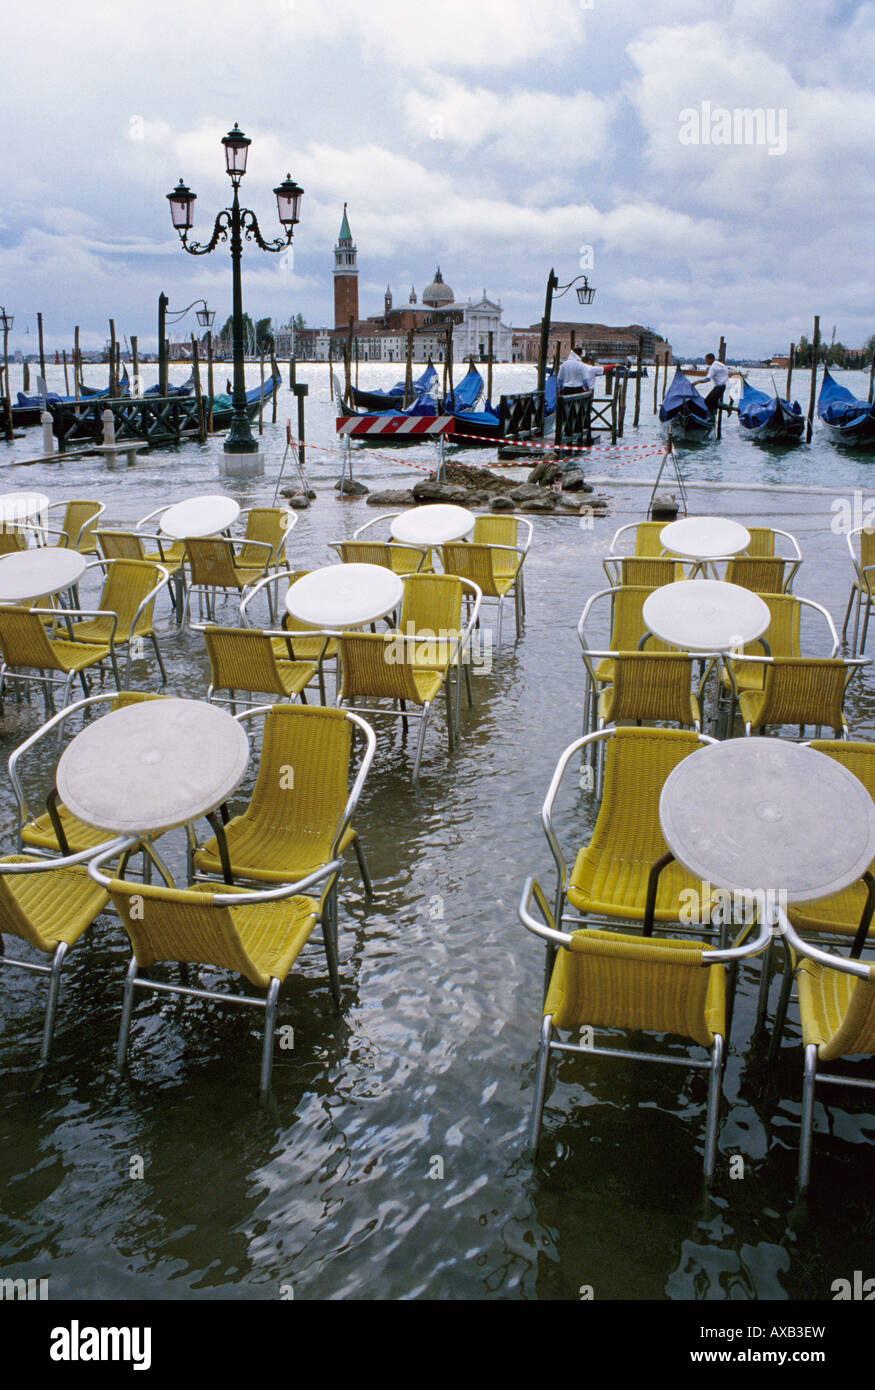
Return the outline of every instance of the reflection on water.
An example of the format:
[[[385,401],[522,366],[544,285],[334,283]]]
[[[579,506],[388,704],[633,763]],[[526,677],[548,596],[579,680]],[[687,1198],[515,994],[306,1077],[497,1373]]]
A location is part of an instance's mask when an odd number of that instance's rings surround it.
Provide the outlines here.
[[[276,1053],[272,1107],[256,1106],[260,1016],[206,1002],[150,999],[135,1011],[129,1082],[112,1070],[128,947],[114,919],[106,918],[73,951],[65,972],[54,1063],[42,1086],[33,1087],[45,985],[21,974],[5,972],[0,997],[0,1180],[0,1266],[4,1274],[51,1275],[52,1297],[275,1298],[290,1283],[297,1298],[579,1298],[584,1287],[603,1298],[824,1298],[834,1277],[865,1267],[871,1247],[867,1197],[873,1127],[865,1097],[837,1089],[818,1107],[809,1221],[790,1229],[801,1081],[799,1030],[793,1014],[778,1062],[770,1070],[753,1034],[758,963],[741,971],[713,1199],[699,1200],[706,1081],[681,1069],[567,1059],[548,1097],[540,1162],[533,1168],[522,1152],[534,1077],[543,956],[515,918],[524,874],[553,878],[538,814],[557,756],[581,730],[582,674],[575,629],[586,595],[605,584],[601,561],[616,525],[640,519],[648,492],[621,481],[652,476],[657,458],[633,455],[611,468],[612,514],[584,534],[573,519],[538,517],[528,566],[526,631],[515,644],[511,614],[491,674],[478,674],[459,749],[448,757],[442,711],[435,711],[418,790],[410,786],[415,734],[380,720],[377,758],[356,819],[378,893],[369,903],[353,867],[343,875],[341,898],[342,1014],[332,1011],[320,945],[307,951],[283,991],[279,1022],[294,1026],[295,1050]],[[866,481],[868,465],[821,442],[782,455],[741,442],[733,420],[718,444],[682,456],[694,510],[782,523],[799,538],[806,559],[795,586],[842,618],[850,579],[844,537],[830,530],[831,495],[695,490],[701,481],[824,485],[841,497]],[[11,461],[37,451],[31,436],[3,449],[4,490],[40,486],[55,499],[96,496],[107,502],[107,524],[131,523],[160,504],[195,492],[230,491],[244,506],[271,499],[292,399],[283,393],[276,425],[265,425],[266,478],[238,485],[217,480],[215,442],[145,457],[134,470],[110,473],[95,459],[17,469]],[[376,514],[360,502],[340,502],[329,486],[338,473],[326,366],[301,371],[310,382],[308,470],[320,496],[293,533],[293,562],[307,568],[333,559],[328,546]],[[208,669],[197,634],[177,635],[165,604],[157,615],[173,693],[204,695]],[[355,473],[370,485],[409,485],[435,457],[427,444],[399,455],[355,452]],[[2,726],[2,757],[41,722],[37,696],[7,701]],[[568,850],[587,836],[592,800],[572,787],[556,818]],[[852,724],[866,738],[875,733],[875,682],[868,673],[848,698]],[[15,802],[4,778],[0,800],[4,846],[11,846]],[[532,369],[498,367],[495,392],[527,383]],[[395,369],[361,367],[362,384],[389,385]],[[184,871],[183,839],[170,835],[166,854],[175,872]],[[36,798],[52,768],[40,759],[26,785]],[[653,417],[643,410],[640,440],[658,442]],[[146,688],[154,666],[138,662],[133,685]],[[729,1160],[742,1156],[744,1178],[729,1178]]]

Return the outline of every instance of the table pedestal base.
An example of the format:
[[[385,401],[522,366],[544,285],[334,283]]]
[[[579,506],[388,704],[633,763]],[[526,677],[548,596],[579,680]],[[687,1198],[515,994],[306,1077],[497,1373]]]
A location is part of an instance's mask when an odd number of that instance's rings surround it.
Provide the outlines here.
[[[259,450],[254,452],[236,453],[221,451],[218,456],[218,471],[220,477],[231,476],[263,476],[265,472],[265,463],[263,451]]]

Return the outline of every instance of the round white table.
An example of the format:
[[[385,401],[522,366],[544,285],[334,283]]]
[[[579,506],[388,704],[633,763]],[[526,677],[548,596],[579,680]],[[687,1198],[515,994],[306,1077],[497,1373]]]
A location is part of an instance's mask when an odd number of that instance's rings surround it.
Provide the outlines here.
[[[32,526],[36,523],[43,526],[47,525],[47,516],[49,505],[49,497],[41,492],[19,491],[0,495],[0,527],[6,528]]]
[[[386,616],[400,605],[404,592],[402,579],[389,569],[375,565],[354,563],[330,566],[314,571],[295,582],[287,592],[285,602],[288,613],[297,620],[311,627],[322,629],[338,629],[359,627]]]
[[[643,603],[642,615],[645,626],[654,636],[684,651],[701,652],[738,651],[761,636],[769,626],[771,616],[769,608],[760,596],[739,586],[718,580],[693,579],[677,581],[654,590]]]
[[[75,550],[53,546],[30,549],[0,557],[0,602],[19,604],[68,589],[77,583],[86,568],[86,557]]]
[[[474,528],[475,515],[465,508],[450,504],[429,504],[410,510],[395,517],[390,524],[390,533],[397,542],[414,545],[439,545],[461,540]]]
[[[62,802],[76,817],[93,827],[127,835],[149,835],[186,824],[222,805],[241,781],[249,761],[249,740],[242,726],[226,711],[201,701],[170,698],[128,705],[97,720],[71,741],[57,765],[57,787]]]
[[[174,539],[183,540],[189,537],[198,538],[217,535],[235,522],[240,512],[240,506],[233,498],[221,494],[193,497],[170,506],[160,519],[159,528],[162,533]]]
[[[732,556],[744,550],[749,546],[751,539],[749,531],[738,522],[720,517],[697,516],[684,518],[667,524],[660,533],[660,540],[664,549],[684,558],[705,561]]]
[[[682,760],[665,780],[658,809],[665,841],[675,858],[692,875],[725,891],[782,894],[787,902],[807,902],[836,893],[861,877],[875,857],[875,804],[861,782],[846,768],[821,752],[779,738],[733,739],[701,748]]]

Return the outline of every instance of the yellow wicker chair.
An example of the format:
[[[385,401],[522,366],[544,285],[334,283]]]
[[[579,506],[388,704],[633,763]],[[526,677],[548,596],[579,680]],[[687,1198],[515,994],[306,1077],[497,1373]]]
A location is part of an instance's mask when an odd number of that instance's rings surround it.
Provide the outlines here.
[[[192,596],[196,592],[204,597],[208,621],[215,622],[214,599],[218,590],[244,595],[249,587],[266,576],[271,559],[272,547],[268,543],[246,541],[248,559],[244,565],[239,565],[233,542],[223,537],[187,538],[184,543],[186,564],[189,576],[183,611],[183,624],[189,618]],[[256,569],[251,557],[257,550],[263,555],[261,569]],[[267,589],[272,621],[274,616],[272,591]]]
[[[617,587],[644,586],[651,589],[684,579],[685,575],[682,563],[669,556],[613,556],[609,555],[603,558],[603,567],[610,583]]]
[[[268,631],[238,627],[208,626],[202,629],[211,670],[211,677],[206,699],[210,702],[217,702],[216,691],[228,691],[228,698],[220,703],[229,703],[233,713],[239,702],[235,692],[242,692],[251,696],[271,694],[290,701],[297,696],[306,704],[305,688],[318,674],[317,663],[296,659],[292,637],[278,638]],[[275,641],[284,647],[284,654],[280,656],[274,646]]]
[[[800,939],[791,925],[787,924],[787,940],[790,947],[797,980],[804,1052],[804,1062],[799,1166],[797,1185],[801,1195],[809,1186],[816,1081],[874,1089],[874,1081],[855,1076],[851,1078],[819,1069],[819,1064],[837,1061],[842,1057],[875,1054],[875,968],[872,963],[832,955]],[[775,1028],[775,1038],[779,1041],[786,1014],[779,1010]]]
[[[258,774],[248,807],[239,815],[232,817],[224,828],[231,877],[247,882],[273,884],[298,880],[342,855],[347,847],[353,847],[367,896],[373,891],[359,838],[351,822],[374,755],[375,739],[371,726],[354,714],[339,709],[276,705],[240,714],[241,723],[263,717],[264,725]],[[190,829],[190,860],[193,877],[200,879],[227,877],[215,836],[198,846]],[[351,788],[356,733],[362,736],[364,748]]]
[[[823,606],[810,599],[790,594],[763,593],[759,595],[770,611],[770,622],[765,634],[750,646],[751,661],[747,659],[747,652],[734,657],[730,664],[722,663],[720,697],[724,712],[724,731],[728,737],[732,727],[737,696],[745,690],[761,693],[764,687],[764,669],[759,657],[761,651],[774,658],[800,659],[803,655],[801,647],[801,627],[803,615],[809,613],[823,619],[828,629],[829,657],[835,657],[839,647],[839,640],[830,614]]]
[[[452,575],[428,573],[405,575],[399,633],[409,638],[424,638],[412,647],[412,659],[417,667],[442,672],[446,679],[455,670],[456,683],[455,724],[458,733],[460,721],[460,673],[464,668],[469,705],[473,703],[470,668],[474,630],[478,619],[481,597],[476,585]],[[468,611],[466,623],[462,618],[463,600],[467,601]]]
[[[842,630],[842,639],[845,638],[852,608],[855,612],[853,637],[850,651],[855,655],[864,650],[873,600],[873,574],[875,570],[875,529],[865,527],[852,529],[846,536],[854,574]],[[859,632],[862,606],[866,607],[863,616],[862,633]],[[855,537],[859,537],[859,558],[855,550]]]
[[[522,596],[523,566],[527,553],[526,548],[468,543],[453,543],[442,546],[442,561],[444,572],[467,580],[477,586],[483,599],[494,600],[498,608],[496,647],[501,645],[503,607],[505,599],[513,594],[515,604],[516,634],[518,639],[522,628]]]
[[[48,527],[46,534],[58,536],[58,546],[76,550],[85,555],[97,555],[96,525],[99,519],[106,510],[105,505],[96,500],[78,499],[59,503],[50,503],[48,513],[63,506],[64,513],[60,531]]]
[[[494,553],[494,567],[498,574],[519,574],[520,605],[523,618],[526,611],[524,581],[519,555],[511,552],[521,550],[527,553],[530,547],[533,535],[533,524],[527,519],[509,513],[480,515],[476,517],[472,537],[473,543],[502,547]]]
[[[599,728],[623,720],[670,722],[693,728],[698,732],[701,728],[700,697],[692,690],[693,671],[693,657],[685,653],[669,652],[652,652],[648,649],[644,651],[604,653],[613,660],[613,680],[600,695],[598,709]]]
[[[47,749],[41,746],[49,736],[62,734],[66,725],[87,709],[101,714],[100,706],[107,706],[106,713],[143,701],[164,698],[159,695],[146,692],[123,691],[119,694],[108,693],[91,696],[68,706],[57,713],[16,748],[8,759],[8,773],[17,804],[16,846],[19,852],[26,848],[31,854],[54,857],[96,848],[113,833],[111,828],[96,829],[77,819],[57,797],[56,789],[52,788],[46,803],[51,809],[34,817],[29,810],[22,777],[30,774],[21,761],[27,762],[31,750],[39,748],[38,762],[44,767]]]
[[[644,521],[621,526],[613,536],[608,556],[619,556],[623,553],[618,546],[621,537],[627,536],[630,532],[634,534],[634,556],[659,557],[663,555],[663,548],[660,536],[667,523],[663,521]]]
[[[606,599],[609,604],[610,633],[607,646],[613,652],[635,652],[647,630],[642,615],[644,601],[653,590],[652,586],[611,587],[592,594],[587,601],[578,624],[578,633],[586,674],[584,697],[583,733],[591,732],[596,723],[599,689],[614,680],[614,655],[590,657],[590,652],[596,653],[603,644],[596,642],[591,632],[598,619],[597,605]],[[648,639],[646,650],[650,653],[670,650],[666,644],[652,637]]]
[[[108,641],[113,636],[115,648],[127,646],[127,653],[124,682],[126,688],[130,681],[132,661],[147,638],[151,642],[161,671],[162,683],[166,684],[167,676],[153,624],[155,599],[169,582],[169,571],[159,563],[118,559],[96,561],[87,567],[88,571],[98,568],[104,571],[105,579],[99,602],[99,615],[72,623],[68,631],[74,641],[94,644]]]
[[[44,619],[57,619],[57,610],[29,609],[0,604],[0,711],[5,687],[8,681],[25,682],[36,680],[42,687],[47,712],[51,712],[54,687],[62,689],[62,706],[67,705],[73,680],[78,676],[85,694],[89,693],[84,671],[109,659],[112,666],[117,692],[122,689],[114,643],[116,618],[114,614],[105,614],[92,610],[68,609],[63,613],[66,619],[108,619],[108,634],[105,640],[90,642],[51,637],[44,625]]]
[[[184,595],[183,548],[180,542],[165,542],[159,535],[140,535],[137,531],[107,530],[97,529],[95,536],[99,550],[105,559],[119,559],[136,560],[160,565],[167,570],[173,591],[171,599],[178,621],[181,621]],[[145,544],[148,539],[158,548],[150,551]]]
[[[432,548],[408,545],[395,541],[390,535],[387,539],[391,554],[391,567],[394,573],[401,575],[420,572],[433,572]],[[354,531],[353,540],[358,541],[374,528],[393,520],[402,513],[381,514]],[[374,541],[376,537],[368,535],[368,542]]]
[[[297,522],[298,514],[288,508],[274,507],[257,507],[249,510],[246,516],[245,537],[237,542],[238,548],[235,560],[237,569],[244,572],[251,570],[251,584],[264,576],[264,556],[262,548],[266,543],[270,548],[269,570],[274,571],[278,569],[289,570],[286,549],[287,538]]]
[[[19,938],[36,950],[52,957],[51,966],[11,957],[3,949],[0,953],[0,968],[13,968],[48,975],[49,984],[40,1058],[40,1065],[45,1067],[50,1057],[62,967],[66,955],[106,906],[109,897],[104,889],[93,882],[79,862],[83,856],[69,856],[61,860],[34,859],[21,855],[10,855],[0,860],[0,941],[9,935]]]
[[[762,595],[784,593],[789,591],[795,571],[798,565],[781,557],[741,555],[730,559],[727,564],[725,580],[738,586]],[[787,566],[791,566],[789,574]]]
[[[715,1163],[721,1082],[728,1033],[725,965],[763,948],[769,940],[769,929],[761,929],[757,939],[744,948],[716,950],[699,942],[666,938],[658,939],[598,930],[559,931],[540,886],[531,877],[525,883],[518,911],[523,925],[547,942],[547,981],[529,1139],[533,1157],[538,1147],[550,1058],[554,1052],[678,1064],[681,1059],[673,1052],[658,1054],[595,1045],[592,1030],[604,1028],[667,1034],[708,1050],[708,1060],[687,1056],[686,1065],[710,1072],[703,1165],[706,1181],[712,1177]],[[572,1031],[579,1039],[584,1028],[589,1033],[579,1043],[554,1040],[554,1031]],[[536,905],[541,920],[532,914]]]
[[[802,561],[802,555],[796,538],[782,529],[765,526],[748,526],[747,529],[751,538],[749,545],[744,553],[751,557],[772,557],[778,554],[776,537],[780,537],[787,543],[786,548],[791,553],[785,558],[794,563],[794,573]]]
[[[88,873],[108,890],[135,950],[126,975],[117,1060],[118,1069],[124,1071],[135,990],[184,995],[264,1008],[265,1015],[260,1084],[262,1097],[270,1090],[278,992],[317,924],[321,923],[333,998],[339,1003],[336,926],[330,915],[331,888],[341,863],[337,860],[300,882],[254,893],[220,894],[155,886],[108,878],[100,870],[108,854],[91,860]],[[267,993],[264,998],[179,985],[149,978],[150,967],[164,962],[214,967],[236,973]],[[320,900],[305,894],[318,885],[323,890]]]
[[[419,572],[423,567],[429,552],[425,548],[371,540],[365,541],[355,539],[347,541],[332,542],[331,546],[338,554],[343,563],[363,563],[375,565],[392,570],[396,574],[402,575]]]
[[[743,690],[738,697],[738,705],[747,736],[770,725],[797,725],[803,738],[806,725],[821,727],[832,728],[837,738],[847,737],[849,731],[843,711],[844,698],[849,682],[860,667],[869,663],[868,659],[804,658],[746,658],[745,667],[761,666],[763,673],[763,688]]]
[[[294,659],[315,662],[318,668],[321,701],[325,704],[324,662],[331,660],[335,662],[336,670],[337,642],[333,635],[320,633],[292,618],[290,614],[284,611],[281,622],[282,634],[292,634]],[[277,588],[281,583],[286,590],[299,579],[311,572],[307,570],[296,570],[289,574],[283,573],[269,575],[251,587],[240,601],[240,620],[245,627],[257,627],[251,616],[251,611],[259,594],[266,589],[273,593],[273,611],[284,606],[276,601]],[[276,636],[271,639],[277,659],[288,659],[289,649],[285,636]]]
[[[416,639],[397,634],[345,633],[338,636],[341,682],[337,703],[363,715],[386,715],[403,720],[405,729],[409,704],[419,710],[420,726],[412,780],[417,784],[431,705],[443,687],[446,696],[448,744],[451,750],[454,745],[454,720],[448,681],[444,672],[415,665]],[[383,699],[398,703],[400,708],[359,707],[351,703],[360,699]]]
[[[24,531],[0,525],[0,556],[17,553],[27,549],[27,537]]]

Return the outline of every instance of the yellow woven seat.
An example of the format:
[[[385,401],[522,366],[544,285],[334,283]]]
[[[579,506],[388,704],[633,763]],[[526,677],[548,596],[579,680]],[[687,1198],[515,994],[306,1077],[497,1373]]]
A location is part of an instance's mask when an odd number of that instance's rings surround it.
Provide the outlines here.
[[[57,544],[65,548],[74,549],[85,555],[97,555],[96,525],[99,519],[105,511],[105,505],[96,500],[84,499],[76,499],[61,503],[50,503],[49,512],[63,506],[64,513],[60,531],[54,532],[49,528],[49,534],[58,534]]]
[[[337,550],[343,563],[360,563],[371,564],[392,570],[394,574],[403,575],[419,572],[424,566],[428,553],[424,548],[400,544],[395,542],[363,541],[355,539],[334,543],[333,548]]]
[[[204,596],[209,620],[214,621],[214,597],[217,591],[240,594],[266,576],[271,563],[272,548],[270,544],[253,541],[245,541],[247,558],[240,564],[232,541],[222,537],[186,538],[185,543],[185,560],[189,575],[183,615],[184,622],[190,610],[192,596],[196,592]],[[262,558],[259,566],[251,557],[259,553]]]
[[[578,634],[587,675],[584,697],[584,733],[596,724],[599,687],[612,682],[615,674],[615,661],[613,656],[597,655],[607,647],[612,652],[635,652],[647,629],[643,617],[643,603],[654,590],[650,585],[612,587],[596,592],[587,601],[578,624]],[[610,604],[610,636],[606,644],[594,643],[586,630],[591,614],[599,601],[607,598]],[[646,643],[646,653],[669,652],[667,644],[651,636]]]
[[[681,562],[666,556],[625,556],[619,557],[607,555],[602,564],[610,582],[618,587],[642,586],[652,589],[685,579],[685,572]]]
[[[747,733],[771,725],[823,726],[834,729],[838,737],[847,731],[843,708],[844,693],[857,667],[840,659],[824,658],[776,658],[764,660],[764,684],[762,690],[743,690],[738,697],[739,710]]]
[[[250,801],[243,814],[232,817],[224,828],[230,862],[235,878],[258,883],[280,883],[300,880],[340,855],[351,844],[355,851],[367,893],[372,890],[357,834],[349,822],[371,762],[371,751],[366,754],[352,792],[349,788],[354,728],[362,723],[338,709],[275,705],[265,715],[259,770]],[[222,866],[215,836],[194,851],[193,862],[197,875],[221,876]]]
[[[609,555],[619,556],[617,545],[621,537],[630,532],[634,533],[634,555],[641,557],[659,557],[663,555],[661,532],[666,526],[666,521],[645,521],[624,525],[613,535]]]
[[[135,989],[186,994],[189,986],[155,982],[138,972],[160,963],[182,963],[223,969],[242,976],[254,986],[267,990],[265,1000],[203,989],[200,997],[265,1008],[260,1091],[264,1095],[270,1088],[278,991],[320,920],[334,999],[339,999],[336,929],[329,912],[315,899],[298,892],[297,888],[311,886],[312,880],[289,885],[288,894],[267,902],[259,893],[222,895],[196,890],[181,890],[103,878],[96,861],[91,870],[106,884],[135,951],[127,972],[117,1059],[119,1068],[124,1069]],[[331,902],[330,887],[339,865],[328,865],[320,876],[325,888],[322,905]]]
[[[87,695],[84,671],[109,658],[118,690],[121,686],[113,640],[91,643],[51,637],[44,626],[45,616],[55,616],[47,610],[30,610],[13,606],[0,605],[0,697],[7,681],[35,679],[42,685],[47,709],[50,708],[51,690],[56,684],[62,687],[62,705],[67,703],[73,679],[78,674]]]
[[[352,701],[363,699],[388,699],[394,703],[391,710],[375,708],[357,709],[358,713],[387,714],[407,720],[409,704],[420,709],[420,729],[412,782],[417,782],[427,724],[432,702],[443,687],[446,695],[448,743],[451,749],[454,743],[454,722],[448,682],[444,671],[421,668],[413,664],[416,641],[399,634],[378,634],[345,632],[338,639],[342,677],[337,703],[352,708]],[[393,708],[396,701],[401,709]]]
[[[50,966],[10,957],[5,951],[0,955],[0,968],[16,968],[50,976],[41,1050],[41,1065],[47,1064],[51,1050],[61,969],[66,955],[105,907],[109,898],[104,889],[93,882],[84,867],[65,866],[24,855],[10,855],[0,859],[0,938],[17,937],[39,952],[53,956]],[[34,864],[34,871],[14,873],[3,866]]]
[[[493,552],[493,570],[498,575],[515,577],[520,570],[524,556],[506,548],[527,550],[531,540],[533,529],[531,522],[513,515],[490,514],[477,516],[471,538],[474,544],[484,544],[499,548]],[[521,526],[527,531],[522,539],[519,534]],[[524,595],[521,594],[524,612]]]
[[[698,696],[691,690],[693,658],[684,654],[652,651],[619,652],[612,661],[611,684],[599,696],[598,713],[600,726],[626,719],[674,722],[697,729],[701,728],[701,715]]]
[[[728,562],[725,577],[725,581],[762,595],[783,593],[787,589],[790,576],[786,572],[790,562],[781,557],[743,555],[731,558]]]
[[[9,528],[8,524],[0,525],[0,556],[18,553],[28,548],[26,535],[23,531]]]
[[[498,611],[496,646],[501,644],[502,622],[504,600],[512,593],[515,601],[516,633],[518,638],[521,632],[523,615],[522,592],[523,564],[527,551],[520,547],[501,547],[494,544],[464,543],[444,544],[442,548],[442,563],[445,574],[454,575],[476,585],[484,599],[496,600]]]
[[[161,565],[152,562],[115,559],[101,562],[107,573],[98,606],[100,611],[98,616],[74,622],[71,631],[74,642],[107,643],[113,638],[115,648],[128,647],[124,683],[128,686],[135,652],[141,648],[145,638],[151,642],[161,671],[162,683],[166,683],[166,672],[153,623],[154,603],[161,590],[169,581],[169,571]]]
[[[217,691],[227,690],[232,709],[237,702],[235,692],[272,694],[284,699],[291,699],[299,695],[305,700],[304,689],[317,676],[317,664],[288,658],[288,654],[279,657],[273,643],[283,639],[272,639],[268,633],[255,629],[208,626],[203,633],[211,669],[211,679],[206,699],[213,701]]]

